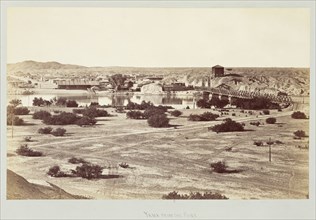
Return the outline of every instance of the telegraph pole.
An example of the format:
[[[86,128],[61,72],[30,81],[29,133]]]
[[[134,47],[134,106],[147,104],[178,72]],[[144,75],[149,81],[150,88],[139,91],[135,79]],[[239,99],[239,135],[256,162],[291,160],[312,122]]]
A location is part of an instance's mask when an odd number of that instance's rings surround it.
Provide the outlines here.
[[[270,137],[268,142],[269,148],[269,162],[271,162],[271,147],[272,141],[271,143],[271,139]]]

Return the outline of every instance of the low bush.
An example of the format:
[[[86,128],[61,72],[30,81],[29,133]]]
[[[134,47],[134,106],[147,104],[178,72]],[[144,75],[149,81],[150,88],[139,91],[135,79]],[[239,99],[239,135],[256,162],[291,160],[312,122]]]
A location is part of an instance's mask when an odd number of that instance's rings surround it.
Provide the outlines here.
[[[68,162],[72,164],[78,164],[82,163],[83,164],[88,163],[88,162],[81,158],[79,158],[73,157],[69,159]]]
[[[102,110],[98,109],[95,107],[88,107],[90,108],[85,108],[83,112],[82,111],[83,116],[89,117],[90,118],[101,117],[105,117],[109,116],[108,112],[106,110]]]
[[[262,111],[264,115],[269,115],[270,113],[270,111],[268,110],[264,110]]]
[[[40,119],[42,120],[48,117],[51,117],[51,113],[47,111],[39,110],[41,111],[38,111],[34,112],[34,113],[32,117],[34,119]]]
[[[143,114],[145,119],[149,119],[151,116],[160,115],[164,115],[165,113],[165,109],[160,108],[156,107],[149,107],[151,108],[147,108],[144,112]]]
[[[33,138],[29,136],[25,136],[27,137],[24,137],[24,141],[27,142],[32,142],[31,138],[32,139]]]
[[[210,112],[205,112],[199,115],[197,114],[190,114],[188,120],[193,121],[212,121],[216,120],[219,116],[218,114],[214,114]]]
[[[72,109],[73,113],[78,114],[83,114],[84,110],[85,109],[73,109],[73,111]]]
[[[7,118],[7,125],[13,125],[18,126],[23,125],[25,124],[23,119],[20,118],[16,116],[8,115]]]
[[[232,113],[232,116],[236,116],[236,113]]]
[[[38,133],[43,134],[50,134],[53,129],[50,127],[46,127],[38,129]]]
[[[197,192],[191,192],[189,195],[185,194],[178,194],[178,192],[174,191],[167,194],[168,195],[164,195],[163,194],[162,199],[182,200],[193,199],[200,199],[198,200],[207,199],[213,199],[215,200],[228,199],[226,196],[218,193],[206,192],[202,194],[203,193]]]
[[[301,130],[298,130],[293,133],[296,137],[303,138],[301,137],[306,137],[306,135],[305,131]]]
[[[62,171],[61,171],[59,166],[55,165],[56,166],[51,167],[47,173],[49,176],[56,177],[65,177],[70,176],[66,174]]]
[[[217,162],[211,163],[210,165],[214,172],[220,173],[224,173],[228,171],[227,170],[228,166],[226,166],[225,162],[219,161]]]
[[[15,107],[13,110],[15,115],[28,115],[30,111],[27,107]]]
[[[96,107],[100,107],[99,103],[97,102],[91,102],[89,106],[92,107],[92,106]]]
[[[21,145],[20,148],[19,147],[16,151],[17,154],[22,156],[37,157],[43,156],[43,153],[38,151],[34,151],[33,149],[29,148],[27,144],[23,144],[25,145]]]
[[[261,141],[254,141],[254,145],[259,146],[263,146],[263,142]]]
[[[266,120],[267,125],[268,124],[275,124],[277,120],[276,118],[272,117],[268,118]]]
[[[89,164],[85,163],[80,166],[78,166],[75,168],[77,169],[72,171],[76,176],[88,179],[96,179],[101,177],[102,175],[103,168],[101,166],[97,165]]]
[[[188,120],[191,121],[201,121],[201,116],[197,114],[190,114]]]
[[[82,117],[75,122],[77,125],[82,127],[83,126],[91,126],[95,124],[96,124],[97,121],[93,118],[89,118],[89,117],[84,116]]]
[[[130,111],[126,113],[126,117],[132,119],[143,119],[145,118],[144,114],[140,111],[132,111],[134,110]]]
[[[260,124],[260,122],[258,121],[254,122],[250,122],[250,125],[259,126]]]
[[[229,118],[228,118],[224,120],[226,121],[221,124],[216,125],[210,128],[213,131],[218,133],[221,132],[229,132],[244,131],[244,125],[233,120]]]
[[[291,117],[294,119],[307,119],[307,115],[306,117],[305,113],[299,111],[295,111],[297,112],[292,113]]]
[[[159,115],[154,115],[149,117],[147,121],[150,126],[153,127],[168,127],[169,125],[169,119],[167,118],[165,114],[157,114]]]
[[[52,115],[51,117],[47,117],[43,119],[43,122],[48,125],[64,125],[75,124],[78,119],[81,119],[76,114],[68,112],[61,112],[60,114],[56,115]]]
[[[123,164],[123,162],[119,164],[120,167],[125,168],[129,168],[129,166],[125,161]]]
[[[78,107],[78,103],[74,100],[67,100],[66,103],[66,107]]]
[[[170,114],[175,117],[178,117],[182,115],[182,112],[178,110],[173,110],[175,111],[171,111]]]
[[[66,129],[62,128],[57,128],[50,133],[54,136],[64,136],[65,132],[66,134]]]

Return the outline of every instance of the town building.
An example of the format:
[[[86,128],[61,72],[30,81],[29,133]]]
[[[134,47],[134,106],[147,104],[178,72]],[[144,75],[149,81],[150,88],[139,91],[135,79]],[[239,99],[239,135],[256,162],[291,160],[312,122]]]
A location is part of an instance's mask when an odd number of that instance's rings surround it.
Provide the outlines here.
[[[223,77],[224,75],[224,67],[219,65],[215,65],[217,66],[213,66],[212,69],[212,76],[215,77]]]

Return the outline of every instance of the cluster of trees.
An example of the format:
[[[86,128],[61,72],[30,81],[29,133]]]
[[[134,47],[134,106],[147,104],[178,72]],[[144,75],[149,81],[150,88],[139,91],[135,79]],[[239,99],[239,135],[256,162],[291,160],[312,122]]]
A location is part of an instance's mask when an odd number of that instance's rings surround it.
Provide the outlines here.
[[[26,115],[30,112],[29,111],[26,107],[17,107],[22,104],[20,99],[14,99],[10,101],[8,106],[7,107],[7,125],[14,125],[16,126],[23,125],[25,124],[23,119],[22,119],[15,115]]]
[[[244,131],[244,124],[236,122],[229,118],[226,118],[222,124],[219,124],[209,128],[211,130],[218,133],[221,132],[231,132],[240,131]]]
[[[154,106],[152,103],[143,101],[140,105],[139,105],[135,103],[131,104],[133,107],[133,109],[144,109],[144,111],[143,112],[138,110],[136,111],[130,111],[126,113],[127,118],[134,119],[147,119],[147,123],[152,127],[168,127],[169,125],[169,120],[166,115],[165,113],[168,109],[168,107],[164,106]],[[131,101],[129,104],[132,103]]]
[[[43,123],[49,125],[65,125],[76,124],[80,126],[88,125],[92,125],[96,124],[96,121],[94,117],[99,117],[104,115],[108,116],[108,112],[101,110],[99,110],[93,107],[82,110],[84,111],[84,115],[82,116],[78,116],[77,114],[69,112],[60,112],[59,114],[53,115],[49,112],[45,111],[42,110],[34,113],[33,116],[34,119],[39,119],[43,120]],[[61,136],[63,135],[58,135],[62,133],[59,129],[56,134],[56,136]]]
[[[174,191],[167,194],[168,195],[164,195],[163,194],[162,199],[181,200],[196,199],[200,200],[203,199],[212,199],[216,200],[227,199],[230,199],[226,197],[226,196],[219,193],[206,192],[202,194],[203,193],[197,192],[192,192],[188,195],[189,194],[178,194],[178,192]]]
[[[36,151],[30,148],[29,148],[27,144],[24,144],[20,146],[16,151],[17,154],[22,156],[37,157],[43,156],[43,153],[39,151]]]
[[[216,120],[219,116],[218,114],[214,114],[210,112],[205,112],[199,115],[197,114],[190,114],[188,120],[193,121],[212,121]]]
[[[74,100],[67,100],[66,98],[62,97],[56,98],[49,100],[45,100],[41,97],[39,98],[35,97],[33,100],[33,106],[49,106],[53,104],[57,105],[58,106],[74,107],[78,107],[78,103]]]
[[[265,109],[280,109],[280,105],[276,103],[273,103],[270,99],[263,97],[255,97],[251,99],[246,99],[238,98],[232,103],[235,105],[239,108],[256,110]]]
[[[304,112],[296,111],[297,112],[293,112],[291,116],[293,119],[307,119],[307,117],[305,113]]]
[[[16,107],[13,105],[8,105],[7,107],[7,111],[9,114],[20,115],[28,115],[30,111],[27,107]]]
[[[83,114],[82,115],[90,118],[101,117],[107,117],[111,115],[105,110],[98,109],[98,108],[94,106],[91,106],[83,109],[73,109],[73,113],[79,114]]]
[[[50,127],[46,127],[38,129],[38,133],[43,134],[52,134],[54,136],[64,136],[65,132],[66,134],[66,129],[62,128],[57,128],[54,130]]]
[[[101,166],[88,163],[89,162],[85,162],[81,164],[83,165],[77,166],[75,170],[71,170],[71,174],[68,174],[63,171],[61,171],[60,167],[56,165],[52,167],[48,170],[47,174],[53,177],[80,177],[91,180],[92,179],[97,179],[101,177],[102,176],[103,168]]]
[[[196,102],[198,103],[196,103],[198,107],[203,108],[212,108],[210,107],[215,106],[217,108],[222,108],[224,107],[229,103],[228,100],[222,99],[217,98],[219,97],[213,97],[209,100],[201,99]]]

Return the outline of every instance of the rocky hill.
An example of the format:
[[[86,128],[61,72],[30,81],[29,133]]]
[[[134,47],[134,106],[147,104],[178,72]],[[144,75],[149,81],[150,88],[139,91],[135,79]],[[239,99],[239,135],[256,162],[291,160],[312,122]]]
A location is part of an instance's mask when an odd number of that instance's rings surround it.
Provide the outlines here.
[[[28,182],[27,180],[10,170],[7,170],[7,199],[11,200],[28,199],[85,199],[84,197],[73,195],[70,194],[58,187],[50,183],[49,183],[51,187],[35,184]]]

